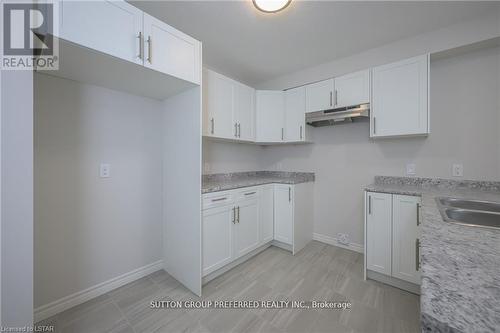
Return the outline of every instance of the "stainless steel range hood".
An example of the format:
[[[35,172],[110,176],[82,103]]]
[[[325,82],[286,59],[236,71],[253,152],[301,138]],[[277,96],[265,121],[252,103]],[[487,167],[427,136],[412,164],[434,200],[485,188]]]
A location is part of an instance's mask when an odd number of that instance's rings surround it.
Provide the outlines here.
[[[329,110],[319,111],[306,113],[306,123],[314,127],[329,126],[334,125],[339,123],[352,122],[358,120],[368,120],[369,116],[370,104],[366,103],[367,104],[363,104],[346,107],[338,108]]]

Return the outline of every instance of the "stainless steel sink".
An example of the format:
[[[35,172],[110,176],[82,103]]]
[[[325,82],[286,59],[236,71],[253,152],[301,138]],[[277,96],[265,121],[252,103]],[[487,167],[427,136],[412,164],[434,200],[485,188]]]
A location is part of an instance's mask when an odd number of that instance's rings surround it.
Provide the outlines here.
[[[435,198],[443,220],[448,222],[472,226],[491,228],[500,229],[500,203],[487,201],[461,199],[446,197]]]
[[[486,201],[472,200],[461,199],[453,198],[449,198],[438,198],[439,203],[444,206],[469,210],[496,212],[500,213],[500,203]]]
[[[448,218],[448,222],[463,224],[471,226],[480,226],[492,228],[500,228],[500,214],[488,212],[450,208],[446,208],[445,213]]]

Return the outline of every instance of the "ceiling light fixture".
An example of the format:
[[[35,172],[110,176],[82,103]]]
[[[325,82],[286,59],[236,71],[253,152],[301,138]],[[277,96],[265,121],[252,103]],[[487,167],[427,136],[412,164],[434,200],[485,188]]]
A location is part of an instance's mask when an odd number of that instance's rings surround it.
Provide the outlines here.
[[[290,4],[291,0],[252,0],[255,7],[259,10],[266,13],[275,13],[280,11],[284,9]]]

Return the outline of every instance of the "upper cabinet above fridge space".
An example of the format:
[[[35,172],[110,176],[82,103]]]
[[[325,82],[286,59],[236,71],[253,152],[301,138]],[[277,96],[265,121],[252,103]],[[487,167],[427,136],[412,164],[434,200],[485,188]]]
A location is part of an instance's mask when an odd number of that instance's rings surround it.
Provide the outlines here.
[[[59,29],[58,33],[60,53],[59,62],[59,70],[44,73],[86,83],[93,84],[161,100],[197,85],[201,84],[201,46],[200,42],[124,1],[119,0],[85,1],[59,0]]]

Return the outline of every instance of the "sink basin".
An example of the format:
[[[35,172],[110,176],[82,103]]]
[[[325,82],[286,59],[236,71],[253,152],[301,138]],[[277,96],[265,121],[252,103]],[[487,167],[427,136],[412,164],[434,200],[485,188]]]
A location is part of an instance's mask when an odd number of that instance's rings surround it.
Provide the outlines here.
[[[473,226],[479,226],[493,228],[500,228],[500,214],[493,213],[489,212],[468,210],[451,208],[446,208],[445,212],[448,222],[463,224]]]
[[[450,207],[463,209],[470,210],[482,211],[495,212],[500,213],[500,203],[486,201],[472,200],[461,199],[453,198],[439,198],[438,200],[441,205]]]

